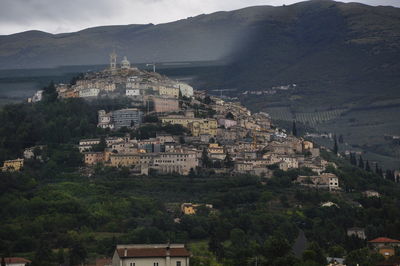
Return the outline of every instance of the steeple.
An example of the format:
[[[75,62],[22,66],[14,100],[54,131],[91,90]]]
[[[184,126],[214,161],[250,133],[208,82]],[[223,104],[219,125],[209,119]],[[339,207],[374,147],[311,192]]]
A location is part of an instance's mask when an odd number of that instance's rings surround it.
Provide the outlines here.
[[[110,69],[112,70],[116,70],[117,68],[117,53],[116,55],[115,50],[113,50],[113,51],[110,55]]]

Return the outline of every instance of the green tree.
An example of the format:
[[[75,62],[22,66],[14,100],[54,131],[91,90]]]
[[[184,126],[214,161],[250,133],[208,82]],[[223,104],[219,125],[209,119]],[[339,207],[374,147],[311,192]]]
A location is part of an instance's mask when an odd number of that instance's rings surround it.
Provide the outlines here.
[[[346,257],[345,261],[346,265],[351,266],[361,265],[364,266],[373,266],[377,263],[384,260],[383,256],[377,253],[372,252],[367,248],[364,248],[356,250],[350,252]]]
[[[228,153],[230,152],[226,152],[226,156],[224,160],[224,164],[226,168],[233,168],[234,164],[234,162],[230,154]]]
[[[334,141],[333,152],[336,156],[338,153],[338,145],[336,135],[334,137]]]
[[[362,157],[360,154],[359,159],[358,167],[360,167],[362,169],[364,169],[364,162]]]
[[[292,132],[293,136],[297,136],[298,133],[297,132],[296,122],[294,121],[293,120],[292,128]]]
[[[371,170],[368,159],[366,162],[365,169],[366,171],[370,172]]]

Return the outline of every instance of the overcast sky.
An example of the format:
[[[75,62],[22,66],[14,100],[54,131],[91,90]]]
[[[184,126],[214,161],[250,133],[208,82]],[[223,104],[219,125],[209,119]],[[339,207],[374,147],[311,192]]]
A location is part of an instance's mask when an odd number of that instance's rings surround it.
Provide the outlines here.
[[[300,0],[0,0],[0,34],[8,34],[35,29],[53,33],[69,32],[91,27],[103,25],[140,24],[152,23],[156,24],[168,22],[205,13],[210,13],[223,10],[232,10],[255,5],[273,5],[292,4]],[[372,5],[390,5],[400,7],[400,0],[340,0],[343,2],[360,2]]]

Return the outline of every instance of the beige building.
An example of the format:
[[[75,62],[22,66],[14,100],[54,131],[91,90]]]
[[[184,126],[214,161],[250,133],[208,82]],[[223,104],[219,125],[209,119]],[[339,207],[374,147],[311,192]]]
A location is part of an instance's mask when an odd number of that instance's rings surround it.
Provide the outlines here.
[[[145,245],[139,244],[137,245],[117,245],[117,246],[112,259],[112,266],[189,266],[189,262],[190,254],[183,244],[161,244]]]
[[[105,160],[105,156],[104,152],[84,152],[84,160],[86,165],[94,165],[98,163],[104,162]]]
[[[20,171],[22,168],[24,164],[24,159],[18,159],[20,158],[13,160],[8,160],[4,161],[2,169],[2,171]]]
[[[188,151],[182,152],[170,152],[160,153],[155,156],[151,165],[151,168],[156,170],[161,173],[165,174],[170,173],[177,173],[183,175],[188,175],[191,169],[196,169],[199,165],[198,158],[197,160],[196,152]]]
[[[180,109],[179,105],[179,101],[175,98],[170,98],[156,97],[152,97],[152,99],[154,106],[154,111],[158,113],[168,112],[172,112],[179,111]]]
[[[140,154],[111,154],[110,157],[110,166],[117,167],[126,167],[135,166],[140,164]]]
[[[161,118],[162,123],[165,124],[179,124],[189,129],[191,132],[193,136],[199,136],[203,134],[208,134],[212,136],[216,136],[217,134],[217,120],[213,119],[208,119],[198,118],[183,116],[169,116]]]
[[[160,96],[172,97],[177,99],[179,98],[179,94],[180,92],[179,88],[171,87],[166,87],[162,86],[159,88],[159,92]]]
[[[301,184],[301,185],[318,188],[327,188],[331,191],[334,190],[338,190],[340,189],[339,184],[339,179],[335,174],[329,173],[322,173],[321,175],[317,176],[299,176],[296,181],[296,182]]]

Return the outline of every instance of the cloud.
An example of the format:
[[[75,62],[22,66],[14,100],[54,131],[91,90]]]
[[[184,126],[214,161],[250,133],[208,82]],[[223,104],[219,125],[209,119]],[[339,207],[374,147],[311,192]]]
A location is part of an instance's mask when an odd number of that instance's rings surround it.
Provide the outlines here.
[[[94,26],[104,25],[162,23],[173,21],[195,15],[214,12],[222,10],[232,10],[254,5],[278,5],[295,3],[300,0],[231,0],[227,1],[223,0],[70,0],[66,1],[62,0],[0,0],[0,34],[7,34],[34,29],[54,33],[75,31]],[[362,2],[373,5],[400,5],[399,0],[359,0]],[[352,0],[342,0],[349,3]]]

